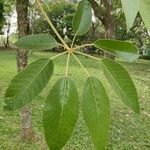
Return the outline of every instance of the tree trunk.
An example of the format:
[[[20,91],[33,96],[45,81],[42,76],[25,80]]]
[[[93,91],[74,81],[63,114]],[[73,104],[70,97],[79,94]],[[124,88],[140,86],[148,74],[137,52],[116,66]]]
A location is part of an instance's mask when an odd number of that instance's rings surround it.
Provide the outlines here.
[[[16,3],[17,18],[18,26],[18,37],[20,38],[25,36],[29,34],[29,25],[28,14],[28,10],[29,0],[17,0]],[[30,110],[29,106],[26,106],[20,110],[21,124],[21,136],[22,140],[24,140],[32,142],[34,141],[35,137],[32,125],[31,112],[31,108]],[[23,51],[25,50],[18,49],[17,52],[17,68],[18,72],[22,70],[27,66],[28,62],[28,51]]]
[[[9,37],[10,27],[11,25],[9,21],[7,29],[7,35],[5,44],[5,48],[9,48],[10,44],[9,41]]]

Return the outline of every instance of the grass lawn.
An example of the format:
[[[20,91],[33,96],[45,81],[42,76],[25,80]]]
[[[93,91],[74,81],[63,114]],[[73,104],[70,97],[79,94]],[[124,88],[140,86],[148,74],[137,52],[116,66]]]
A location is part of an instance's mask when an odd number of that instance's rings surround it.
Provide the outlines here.
[[[94,76],[98,78],[103,82],[108,94],[110,98],[111,110],[112,117],[111,119],[110,134],[110,138],[107,150],[150,150],[150,61],[140,61],[133,63],[121,62],[130,73],[137,88],[138,93],[140,102],[141,110],[140,116],[134,113],[124,105],[115,93],[107,82],[101,70],[101,68],[98,62],[85,57],[78,56],[79,58],[86,67],[89,72]],[[66,55],[55,59],[55,66],[54,75],[46,88],[32,103],[33,113],[32,111],[33,124],[36,135],[36,142],[31,144],[20,141],[20,128],[19,111],[11,112],[3,111],[4,101],[4,94],[7,87],[11,80],[16,74],[16,68],[15,51],[1,50],[0,53],[0,150],[48,150],[48,149],[44,141],[44,138],[42,124],[42,110],[45,99],[49,91],[56,81],[59,78],[64,75],[65,69],[66,59]],[[86,127],[81,114],[75,129],[72,137],[63,150],[94,150],[93,146]],[[75,82],[78,88],[79,96],[81,97],[83,85],[87,77],[82,68],[77,63],[74,58],[71,58],[69,70],[70,76]],[[36,53],[31,55],[28,62],[31,62],[42,57],[50,57],[56,54],[54,53]]]

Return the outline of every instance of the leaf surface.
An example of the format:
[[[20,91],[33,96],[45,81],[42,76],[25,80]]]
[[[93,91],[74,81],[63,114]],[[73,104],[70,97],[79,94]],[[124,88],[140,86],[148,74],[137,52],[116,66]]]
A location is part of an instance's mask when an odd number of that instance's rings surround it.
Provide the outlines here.
[[[110,84],[126,105],[131,108],[134,112],[139,113],[139,106],[137,92],[132,80],[128,72],[119,64],[111,60],[107,59],[102,59],[102,64],[104,72],[105,75]]]
[[[51,150],[62,150],[60,149],[64,146],[71,136],[72,132],[74,128],[78,117],[79,107],[79,103],[77,91],[75,84],[72,81],[72,80],[67,77],[62,77],[64,78],[59,79],[54,86],[50,92],[48,97],[45,103],[45,107],[43,113],[43,123],[45,134],[46,141],[48,145]]]
[[[84,86],[83,95],[83,99],[82,106],[84,119],[86,123],[93,141],[96,148],[96,150],[105,150],[106,145],[108,141],[109,122],[109,101],[107,95],[103,86],[101,82],[97,79],[93,77],[89,77],[86,82]]]
[[[28,50],[36,50],[34,51],[42,50],[51,49],[59,46],[58,45],[58,44],[56,40],[49,34],[35,34],[33,35],[29,35],[24,37],[20,39],[15,43],[16,47],[21,49]]]
[[[6,92],[5,97],[5,103],[7,104],[5,107],[5,109],[12,110],[18,109],[24,106],[28,103],[30,102],[44,89],[52,75],[54,66],[52,60],[46,58],[42,58],[32,63],[25,69],[15,76],[13,80],[11,82]]]
[[[128,32],[129,30],[133,25],[135,19],[139,10],[140,6],[140,0],[121,0],[122,4],[123,11],[125,15],[127,27]]]
[[[75,15],[73,19],[73,29],[76,35],[79,36],[83,35],[84,34],[89,30],[92,23],[92,11],[90,3],[86,0],[81,0],[78,5]]]
[[[145,24],[145,25],[150,32],[150,0],[141,0],[140,3],[140,13]]]
[[[131,62],[136,60],[139,56],[138,52],[138,48],[132,44],[128,42],[116,40],[107,40],[103,39],[101,40],[97,40],[94,44],[95,47],[102,49],[113,54],[118,56],[119,57],[128,61],[132,61]]]

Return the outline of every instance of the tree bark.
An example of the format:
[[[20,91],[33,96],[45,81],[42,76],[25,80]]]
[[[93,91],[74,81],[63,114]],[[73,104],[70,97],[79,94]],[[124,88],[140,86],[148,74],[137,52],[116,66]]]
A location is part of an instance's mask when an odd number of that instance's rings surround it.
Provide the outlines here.
[[[29,34],[29,25],[28,12],[29,0],[16,0],[16,9],[17,13],[18,31],[18,37],[21,38]],[[32,142],[34,141],[35,137],[32,125],[31,112],[31,110],[29,106],[26,106],[20,110],[21,124],[21,139],[24,140]],[[28,51],[20,50],[22,49],[17,49],[17,68],[18,72],[24,69],[28,64]]]
[[[105,19],[104,24],[106,31],[106,38],[113,38],[114,40],[115,36],[115,24],[114,19],[112,13],[113,10],[112,5],[112,0],[103,0],[103,2],[105,9]]]

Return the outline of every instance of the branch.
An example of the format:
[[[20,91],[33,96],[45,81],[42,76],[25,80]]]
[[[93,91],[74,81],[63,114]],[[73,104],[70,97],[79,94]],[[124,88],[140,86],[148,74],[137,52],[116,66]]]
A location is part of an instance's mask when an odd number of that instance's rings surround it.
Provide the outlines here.
[[[48,16],[44,10],[40,1],[41,0],[35,0],[38,7],[41,13],[48,23],[58,38],[68,51],[69,47],[68,46],[66,43],[62,38],[52,23]]]

